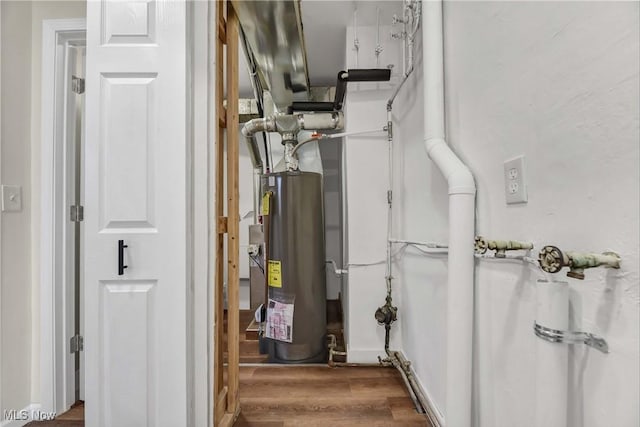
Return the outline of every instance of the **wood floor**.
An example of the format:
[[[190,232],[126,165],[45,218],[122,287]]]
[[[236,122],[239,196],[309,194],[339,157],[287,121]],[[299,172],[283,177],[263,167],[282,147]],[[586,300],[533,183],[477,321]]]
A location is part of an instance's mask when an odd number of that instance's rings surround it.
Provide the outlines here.
[[[425,416],[417,413],[399,374],[395,369],[379,367],[346,367],[332,368],[321,366],[279,366],[240,367],[240,397],[241,413],[235,427],[299,427],[315,426],[319,427],[362,426],[372,427],[415,426],[431,426]],[[31,422],[27,427],[84,427],[84,404],[79,404],[53,421]]]
[[[66,412],[56,417],[56,419],[51,421],[31,422],[25,425],[25,427],[84,427],[84,402],[80,401],[75,404]]]
[[[240,327],[239,340],[239,360],[241,364],[246,363],[268,363],[268,355],[264,354],[260,354],[257,331],[247,331],[254,317],[254,312],[249,310],[240,310],[239,315],[239,323]],[[327,300],[327,333],[332,334],[336,336],[337,346],[336,350],[344,351],[344,339],[341,306],[339,300]],[[225,309],[224,319],[225,331],[224,344],[226,349],[226,331],[227,313]],[[342,362],[346,362],[345,356],[335,356],[333,361]],[[227,353],[225,350],[224,356],[225,364],[227,360]]]
[[[246,427],[365,426],[430,426],[425,416],[417,413],[399,374],[395,369],[379,367],[344,367],[334,368],[315,366],[311,367],[295,366],[240,367],[240,396],[241,414],[235,425]]]
[[[416,426],[431,426],[425,416],[417,413],[399,373],[394,368],[374,367],[340,367],[292,365],[265,365],[259,366],[240,366],[240,416],[235,425],[241,427],[367,426],[371,427]],[[268,356],[259,354],[257,335],[245,331],[252,318],[252,312],[240,311],[240,362],[253,364],[266,362]],[[28,427],[84,427],[84,404],[80,403],[53,421],[28,423]],[[335,334],[340,348],[343,344],[342,317],[337,302],[328,302],[328,333]]]

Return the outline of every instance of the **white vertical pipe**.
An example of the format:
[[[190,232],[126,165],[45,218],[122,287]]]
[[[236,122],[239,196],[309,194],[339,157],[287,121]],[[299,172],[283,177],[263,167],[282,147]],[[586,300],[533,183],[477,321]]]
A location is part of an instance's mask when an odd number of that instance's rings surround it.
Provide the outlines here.
[[[446,394],[445,417],[447,427],[471,427],[473,342],[474,288],[474,257],[473,250],[475,221],[474,217],[475,199],[473,195],[465,194],[452,194],[449,198],[449,240],[447,299],[447,343]]]
[[[425,145],[429,156],[438,167],[447,180],[449,189],[449,243],[447,301],[447,351],[445,420],[447,427],[469,427],[471,422],[473,336],[474,253],[473,248],[475,229],[475,183],[469,170],[448,146],[445,139],[443,27],[442,1],[428,1],[422,3],[425,10],[422,28],[423,34],[424,97],[425,109]]]
[[[565,427],[567,422],[568,376],[568,344],[554,343],[538,338],[536,342],[537,357],[536,362],[536,396],[535,427]],[[536,321],[539,325],[556,330],[564,331],[568,330],[569,322],[569,307],[568,286],[567,282],[562,282],[538,280],[536,287],[537,298],[536,313]]]
[[[431,121],[425,124],[425,136],[427,140],[432,138],[445,139],[444,106],[444,67],[443,34],[442,7],[441,1],[423,1],[424,17],[422,28],[423,36],[423,52],[424,82],[425,99],[425,116]]]

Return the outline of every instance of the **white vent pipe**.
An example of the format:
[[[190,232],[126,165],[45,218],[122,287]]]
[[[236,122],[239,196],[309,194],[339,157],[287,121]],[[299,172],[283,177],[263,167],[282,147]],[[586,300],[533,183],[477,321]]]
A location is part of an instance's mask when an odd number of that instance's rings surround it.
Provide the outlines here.
[[[442,1],[424,1],[423,6],[423,57],[424,77],[425,145],[429,156],[438,167],[448,182],[449,194],[449,243],[447,301],[446,395],[445,418],[447,427],[470,427],[471,421],[473,338],[473,329],[474,255],[475,185],[473,177],[469,170],[450,148],[445,139],[444,86],[443,25]]]

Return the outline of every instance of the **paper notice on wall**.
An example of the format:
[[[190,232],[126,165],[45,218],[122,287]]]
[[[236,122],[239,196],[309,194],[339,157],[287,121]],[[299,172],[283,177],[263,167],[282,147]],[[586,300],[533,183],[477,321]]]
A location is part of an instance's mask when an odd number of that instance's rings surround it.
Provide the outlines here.
[[[286,303],[270,299],[268,300],[267,314],[266,337],[275,340],[292,343],[294,303]]]

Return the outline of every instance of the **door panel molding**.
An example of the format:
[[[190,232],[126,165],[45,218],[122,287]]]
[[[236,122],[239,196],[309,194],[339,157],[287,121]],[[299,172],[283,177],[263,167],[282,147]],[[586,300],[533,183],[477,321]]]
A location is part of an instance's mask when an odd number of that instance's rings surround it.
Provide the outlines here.
[[[190,417],[191,377],[189,373],[191,336],[190,301],[191,262],[188,257],[190,217],[190,120],[188,76],[188,2],[172,0],[138,1],[104,1],[87,3],[87,94],[85,168],[85,341],[86,389],[85,418],[87,425],[111,427],[162,426],[186,426]],[[119,269],[118,240],[123,240],[127,246],[124,256],[125,271]]]

